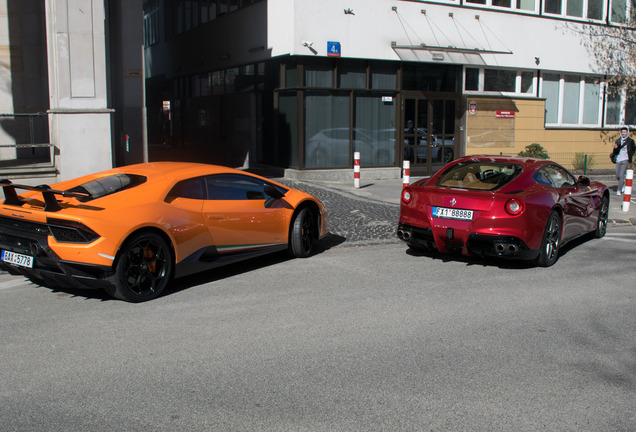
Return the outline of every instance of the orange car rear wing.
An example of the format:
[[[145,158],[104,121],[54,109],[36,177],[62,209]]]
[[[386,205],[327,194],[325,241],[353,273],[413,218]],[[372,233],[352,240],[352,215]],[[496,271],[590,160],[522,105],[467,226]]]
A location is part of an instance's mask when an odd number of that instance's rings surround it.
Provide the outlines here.
[[[87,193],[63,191],[53,189],[46,185],[33,186],[17,184],[13,184],[10,180],[6,179],[4,180],[0,180],[0,186],[2,186],[5,198],[4,205],[22,206],[24,203],[16,193],[16,189],[23,189],[42,193],[45,204],[44,211],[51,212],[56,212],[62,209],[57,200],[55,195],[60,195],[66,197],[72,197],[86,199],[92,198],[91,194]]]

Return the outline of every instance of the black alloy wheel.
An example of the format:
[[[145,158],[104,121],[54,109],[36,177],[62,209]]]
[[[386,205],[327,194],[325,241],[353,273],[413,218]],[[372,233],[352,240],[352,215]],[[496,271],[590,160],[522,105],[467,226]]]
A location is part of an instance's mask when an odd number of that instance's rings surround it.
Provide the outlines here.
[[[150,300],[160,295],[170,281],[173,263],[171,251],[166,242],[161,236],[155,233],[147,232],[133,235],[123,247],[117,262],[115,274],[111,278],[113,287],[108,290],[113,297],[130,302],[140,302]]]
[[[549,267],[553,265],[558,258],[561,234],[561,218],[557,212],[553,210],[550,214],[547,221],[542,240],[540,252],[536,262],[537,265],[543,267]]]
[[[596,238],[601,238],[605,236],[607,229],[609,210],[609,200],[608,196],[603,196],[601,204],[599,211],[599,213],[595,235]]]

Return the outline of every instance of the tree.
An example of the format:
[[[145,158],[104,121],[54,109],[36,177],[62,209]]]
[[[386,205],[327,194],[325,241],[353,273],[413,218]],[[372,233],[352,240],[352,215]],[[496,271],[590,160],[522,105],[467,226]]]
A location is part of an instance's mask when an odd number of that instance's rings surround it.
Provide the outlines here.
[[[544,159],[548,159],[548,154],[544,148],[540,144],[536,143],[531,144],[526,146],[524,151],[518,153],[518,156],[525,157],[530,157]]]
[[[596,68],[602,73],[609,77],[605,80],[610,86],[610,91],[617,92],[622,88],[626,88],[628,95],[636,95],[636,16],[620,24],[586,24],[582,26],[583,44],[594,56],[596,63]]]

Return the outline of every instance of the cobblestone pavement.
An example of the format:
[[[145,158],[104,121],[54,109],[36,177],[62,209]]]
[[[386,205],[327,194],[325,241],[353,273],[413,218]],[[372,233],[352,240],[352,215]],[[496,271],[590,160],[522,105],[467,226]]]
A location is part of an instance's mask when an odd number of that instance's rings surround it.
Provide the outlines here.
[[[331,234],[320,243],[328,248],[338,245],[349,246],[360,246],[401,242],[396,235],[396,230],[399,218],[399,198],[392,202],[386,202],[387,190],[381,191],[385,200],[369,198],[360,195],[361,191],[373,190],[365,193],[368,197],[379,190],[365,189],[358,189],[358,194],[349,192],[341,187],[336,187],[323,183],[316,185],[310,181],[279,178],[279,182],[294,188],[302,190],[319,198],[325,205],[329,213],[329,227]],[[610,224],[617,226],[636,226],[636,218],[632,213],[624,213],[620,211],[622,199],[615,200],[613,195],[610,201]],[[388,196],[393,196],[391,191]]]
[[[388,243],[399,243],[396,232],[400,208],[398,204],[385,203],[360,197],[340,191],[336,191],[321,187],[313,186],[310,182],[285,179],[275,179],[281,183],[314,195],[323,202],[327,209],[329,218],[328,222],[331,235],[324,240],[325,246],[329,247],[341,244],[348,246],[359,246]]]

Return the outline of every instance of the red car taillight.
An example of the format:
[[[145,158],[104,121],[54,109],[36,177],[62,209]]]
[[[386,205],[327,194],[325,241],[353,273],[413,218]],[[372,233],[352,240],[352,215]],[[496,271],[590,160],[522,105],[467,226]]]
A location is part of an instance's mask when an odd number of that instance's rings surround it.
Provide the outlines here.
[[[517,198],[511,198],[506,202],[505,206],[505,210],[511,215],[515,216],[521,214],[525,209],[525,205],[523,201]]]
[[[411,202],[412,198],[412,192],[410,188],[409,187],[405,187],[402,191],[402,201],[403,203],[408,204]]]

